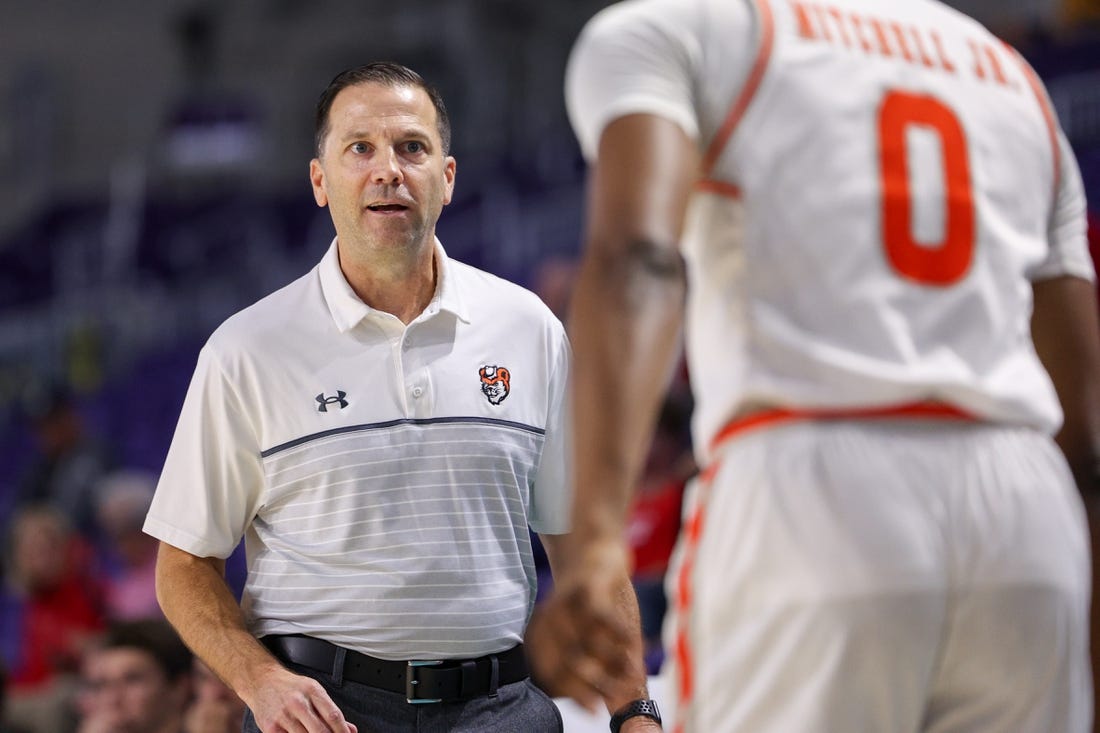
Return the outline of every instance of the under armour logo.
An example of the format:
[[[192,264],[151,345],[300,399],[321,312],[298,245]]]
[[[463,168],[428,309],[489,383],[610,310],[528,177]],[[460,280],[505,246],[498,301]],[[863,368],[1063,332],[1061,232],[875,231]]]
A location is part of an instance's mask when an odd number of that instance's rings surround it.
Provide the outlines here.
[[[318,403],[318,412],[328,412],[328,405],[338,404],[341,409],[346,408],[348,404],[346,397],[346,391],[338,390],[335,396],[327,396],[323,393],[318,394],[315,399]]]

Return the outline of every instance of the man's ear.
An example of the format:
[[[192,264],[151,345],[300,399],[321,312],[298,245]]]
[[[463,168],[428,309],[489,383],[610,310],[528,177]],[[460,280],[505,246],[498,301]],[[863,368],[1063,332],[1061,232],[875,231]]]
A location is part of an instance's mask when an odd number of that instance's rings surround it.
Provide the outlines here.
[[[451,156],[446,156],[445,161],[444,175],[445,183],[445,189],[442,203],[445,205],[450,203],[452,199],[455,182],[456,168],[456,162],[455,158]]]
[[[314,197],[316,202],[319,207],[325,207],[327,204],[327,196],[324,185],[325,180],[323,168],[319,159],[315,158],[310,161],[310,176]]]

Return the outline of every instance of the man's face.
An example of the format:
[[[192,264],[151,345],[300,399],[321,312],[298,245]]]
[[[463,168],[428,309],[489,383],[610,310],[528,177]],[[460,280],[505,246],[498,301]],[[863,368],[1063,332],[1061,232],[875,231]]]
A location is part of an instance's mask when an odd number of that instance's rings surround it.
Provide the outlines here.
[[[431,245],[434,227],[443,206],[451,201],[455,172],[455,159],[443,155],[435,109],[426,92],[416,87],[363,83],[340,90],[330,109],[328,131],[319,157],[310,162],[311,179],[317,205],[329,207],[343,255],[365,260],[381,255],[392,257],[403,251],[419,251]]]
[[[187,678],[172,683],[150,654],[140,649],[112,648],[93,652],[84,669],[84,681],[87,692],[85,701],[86,713],[92,716],[107,729],[117,733],[156,733],[170,727],[179,730],[189,693]]]

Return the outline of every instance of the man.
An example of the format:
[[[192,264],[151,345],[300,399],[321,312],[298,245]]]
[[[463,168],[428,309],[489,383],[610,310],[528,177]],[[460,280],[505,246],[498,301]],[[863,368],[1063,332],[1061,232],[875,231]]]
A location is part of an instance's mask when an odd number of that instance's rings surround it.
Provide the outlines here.
[[[592,166],[585,257],[573,304],[576,470],[575,536],[545,620],[550,644],[534,651],[545,676],[582,701],[592,699],[615,627],[608,620],[605,585],[625,565],[622,525],[684,321],[696,409],[692,429],[703,474],[692,490],[669,589],[677,611],[665,628],[682,730],[715,732],[864,731],[1086,731],[1092,714],[1087,653],[1088,536],[1074,476],[1049,436],[1055,433],[1082,490],[1094,496],[1100,434],[1098,330],[1079,172],[1038,80],[1019,56],[966,17],[932,0],[633,0],[605,10],[583,31],[571,58],[566,85],[570,117]]]
[[[179,733],[183,730],[184,714],[191,696],[191,653],[168,624],[161,620],[122,621],[109,628],[104,636],[86,655],[83,666],[82,716],[78,730],[82,733]]]
[[[155,570],[158,547],[158,541],[141,530],[157,483],[155,474],[143,471],[126,470],[110,473],[96,484],[96,522],[101,545],[102,564],[104,568],[104,599],[107,617],[115,619],[136,619],[160,617],[161,613],[155,594]]]
[[[313,272],[226,321],[204,347],[145,527],[162,541],[157,572],[158,597],[169,620],[206,664],[238,694],[251,711],[245,730],[282,731],[545,731],[561,729],[557,707],[529,681],[521,643],[536,594],[528,525],[541,535],[552,558],[569,523],[564,409],[569,352],[562,326],[532,293],[449,259],[433,233],[442,208],[451,200],[456,168],[445,107],[437,93],[407,67],[377,62],[339,74],[320,97],[316,117],[316,154],[309,171],[316,202],[329,208],[337,238]],[[244,536],[250,572],[240,609],[224,583],[224,559]],[[632,685],[622,699],[645,692],[638,639]],[[619,609],[637,627],[637,608],[626,593]]]

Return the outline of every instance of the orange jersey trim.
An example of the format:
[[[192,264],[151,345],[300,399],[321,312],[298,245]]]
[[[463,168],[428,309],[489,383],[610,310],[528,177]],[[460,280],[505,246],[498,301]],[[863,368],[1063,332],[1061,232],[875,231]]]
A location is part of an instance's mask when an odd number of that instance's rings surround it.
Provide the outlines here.
[[[756,92],[760,84],[774,45],[774,20],[768,0],[755,0],[761,22],[761,39],[756,59],[745,84],[713,141],[705,154],[702,165],[703,178],[708,177],[713,167]]]
[[[741,418],[734,419],[721,429],[711,442],[710,447],[712,451],[731,438],[752,430],[778,424],[799,421],[856,419],[925,418],[954,419],[972,421],[978,420],[973,415],[955,406],[933,402],[915,403],[874,408],[854,409],[801,409],[779,408],[753,413]]]
[[[1037,74],[1027,61],[1010,45],[1005,44],[1006,48],[1019,63],[1039,105],[1046,123],[1052,149],[1054,181],[1053,189],[1056,199],[1061,175],[1061,149],[1058,139],[1058,128],[1056,118],[1049,98]]]
[[[685,717],[694,696],[694,650],[691,643],[689,614],[694,592],[692,578],[711,486],[711,482],[717,470],[717,463],[702,471],[699,477],[699,492],[695,505],[682,530],[685,544],[676,584],[675,603],[678,611],[675,643],[672,651],[676,657],[679,677],[677,691],[677,723],[672,733],[683,733]]]
[[[739,186],[715,179],[704,179],[695,183],[695,190],[703,191],[734,199],[740,199],[742,196],[742,191]]]

